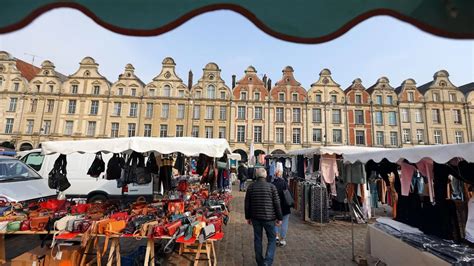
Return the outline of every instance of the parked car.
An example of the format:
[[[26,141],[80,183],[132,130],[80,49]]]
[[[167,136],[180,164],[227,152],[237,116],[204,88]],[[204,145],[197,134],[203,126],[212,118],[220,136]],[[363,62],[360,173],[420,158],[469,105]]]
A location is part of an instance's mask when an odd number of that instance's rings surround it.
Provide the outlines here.
[[[15,202],[22,202],[36,200],[55,196],[56,192],[48,187],[45,179],[33,169],[21,161],[15,158],[4,156],[0,156],[0,197],[6,198],[8,201]]]
[[[118,188],[116,180],[110,180],[104,179],[104,172],[97,178],[87,175],[88,170],[95,158],[95,154],[86,154],[74,153],[66,156],[67,160],[67,177],[71,185],[65,192],[67,198],[87,198],[88,201],[101,201],[110,198],[116,198],[122,196],[122,188]],[[49,173],[53,168],[55,160],[58,158],[59,154],[45,155],[41,154],[41,149],[29,150],[21,153],[21,160],[30,166],[43,176],[47,177]],[[153,193],[153,182],[145,185],[129,184],[124,193],[130,198],[134,198],[139,196],[152,197]],[[113,154],[104,154],[102,156],[106,166]]]

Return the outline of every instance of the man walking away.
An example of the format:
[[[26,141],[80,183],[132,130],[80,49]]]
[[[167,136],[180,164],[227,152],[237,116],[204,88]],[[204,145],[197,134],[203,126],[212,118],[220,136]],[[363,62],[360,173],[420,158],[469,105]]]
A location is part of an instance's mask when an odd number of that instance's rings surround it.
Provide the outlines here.
[[[253,225],[254,233],[254,245],[256,261],[259,266],[266,265],[272,265],[276,247],[276,238],[275,225],[281,225],[282,221],[282,214],[278,192],[274,185],[266,181],[266,170],[263,168],[256,168],[256,175],[257,181],[253,183],[248,187],[245,198],[245,216],[248,223]],[[264,258],[262,254],[263,246],[262,242],[263,228],[265,231],[267,236],[268,244],[265,256]]]

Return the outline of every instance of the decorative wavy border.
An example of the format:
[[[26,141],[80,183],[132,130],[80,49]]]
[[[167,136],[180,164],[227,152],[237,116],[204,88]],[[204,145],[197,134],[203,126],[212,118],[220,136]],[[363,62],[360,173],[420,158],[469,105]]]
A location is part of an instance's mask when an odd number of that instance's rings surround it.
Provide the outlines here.
[[[221,10],[230,10],[238,13],[244,16],[248,19],[257,27],[264,32],[276,38],[290,42],[312,44],[327,42],[336,38],[342,35],[358,24],[365,20],[375,16],[384,15],[390,16],[415,26],[421,30],[438,36],[457,39],[474,39],[474,33],[457,33],[444,30],[419,21],[411,17],[390,9],[376,9],[368,11],[357,16],[332,33],[318,37],[312,37],[308,38],[288,35],[276,31],[266,25],[254,14],[245,8],[235,4],[214,4],[195,9],[187,13],[170,23],[158,28],[149,30],[132,29],[122,28],[106,22],[96,15],[89,9],[80,4],[72,2],[59,2],[44,5],[34,10],[22,20],[17,23],[4,27],[0,28],[0,34],[12,32],[20,29],[26,26],[39,16],[46,12],[56,8],[64,8],[64,7],[76,9],[80,11],[101,26],[116,33],[133,36],[153,36],[163,34],[176,28],[194,17],[207,12]]]

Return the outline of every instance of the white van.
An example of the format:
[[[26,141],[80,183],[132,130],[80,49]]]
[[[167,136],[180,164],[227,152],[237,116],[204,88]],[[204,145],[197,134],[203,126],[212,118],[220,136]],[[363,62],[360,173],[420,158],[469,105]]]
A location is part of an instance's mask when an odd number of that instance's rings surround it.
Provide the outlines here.
[[[95,154],[86,154],[74,153],[66,156],[67,162],[67,177],[71,185],[65,192],[67,198],[87,198],[88,201],[98,201],[122,196],[122,188],[118,188],[116,180],[108,180],[104,179],[105,171],[101,176],[97,178],[87,175],[88,170],[95,158]],[[59,154],[45,155],[41,155],[41,149],[26,151],[19,154],[22,161],[37,171],[41,176],[46,177],[53,168],[55,160],[58,158]],[[137,197],[139,196],[152,197],[153,193],[153,182],[143,185],[129,184],[123,193],[129,197]],[[106,166],[108,161],[112,156],[111,152],[102,156]]]

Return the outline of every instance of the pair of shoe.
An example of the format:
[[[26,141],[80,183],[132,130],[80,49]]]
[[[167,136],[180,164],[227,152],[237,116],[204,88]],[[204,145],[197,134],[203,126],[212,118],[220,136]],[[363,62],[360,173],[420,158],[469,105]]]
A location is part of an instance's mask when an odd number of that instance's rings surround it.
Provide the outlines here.
[[[280,240],[278,237],[276,240],[276,245],[279,247],[285,247],[287,245],[286,240]]]

